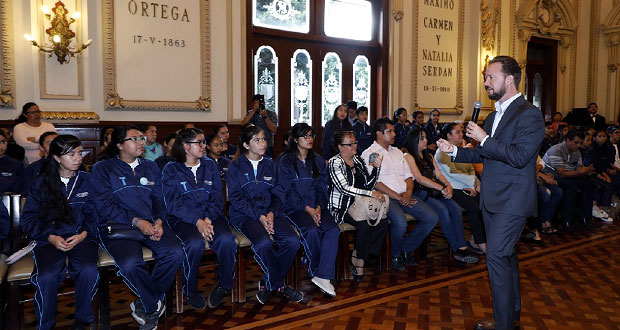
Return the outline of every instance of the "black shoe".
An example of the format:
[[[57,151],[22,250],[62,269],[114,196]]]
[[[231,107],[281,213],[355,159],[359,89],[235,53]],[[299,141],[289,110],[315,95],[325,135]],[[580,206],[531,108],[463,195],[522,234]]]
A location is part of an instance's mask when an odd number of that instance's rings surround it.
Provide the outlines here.
[[[391,261],[391,265],[392,269],[397,271],[401,271],[405,269],[405,264],[401,256],[396,256],[398,257],[392,257]]]
[[[466,244],[469,249],[474,253],[480,255],[484,255],[485,253],[484,251],[480,249],[475,247],[468,241],[467,240]]]
[[[457,260],[464,263],[473,264],[478,262],[479,261],[479,257],[475,255],[467,248],[463,249],[457,249],[457,250],[453,252],[453,257]]]
[[[130,308],[132,312],[132,316],[137,323],[141,325],[145,324],[146,314],[144,311],[144,307],[140,299],[138,299],[131,303],[130,304]]]
[[[593,227],[590,221],[590,217],[582,217],[581,220],[581,222],[584,228],[587,229],[592,229]]]
[[[157,329],[158,321],[158,320],[160,316],[159,311],[154,312],[146,315],[145,319],[145,323],[143,324],[138,328],[141,330],[153,330]]]
[[[215,289],[211,292],[207,300],[207,305],[208,303],[209,308],[213,309],[217,307],[221,304],[223,298],[230,294],[230,290],[224,289],[218,284]]]
[[[413,253],[409,254],[410,253],[404,253],[401,255],[401,259],[403,263],[403,264],[409,267],[414,267],[418,265],[419,264],[415,261],[415,257]]]
[[[201,310],[206,308],[206,302],[204,298],[201,294],[197,293],[196,293],[190,297],[186,296],[184,297],[186,302],[192,307],[197,310]]]
[[[349,267],[354,280],[359,283],[363,281],[364,277],[364,274],[359,274],[357,270],[357,267],[351,262],[350,261]],[[363,268],[362,266],[361,268]]]
[[[71,330],[83,330],[90,326],[90,324],[89,323],[85,323],[80,321],[76,319],[75,318],[73,325],[72,324]]]
[[[299,302],[303,300],[304,295],[301,291],[291,288],[293,287],[288,286],[284,286],[277,291],[281,292],[288,300],[295,302]]]
[[[257,292],[256,297],[259,303],[264,305],[265,304],[271,299],[272,294],[273,293],[264,286],[260,284],[262,283],[259,280],[259,291]]]
[[[574,233],[574,229],[570,221],[565,221],[564,224],[564,231],[568,233]]]

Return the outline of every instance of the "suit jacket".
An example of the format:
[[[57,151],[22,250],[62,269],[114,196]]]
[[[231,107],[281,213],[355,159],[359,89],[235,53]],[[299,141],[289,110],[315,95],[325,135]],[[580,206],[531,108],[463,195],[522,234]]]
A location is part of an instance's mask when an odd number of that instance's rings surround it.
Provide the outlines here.
[[[479,145],[472,149],[458,148],[454,162],[484,163],[481,179],[481,189],[480,208],[485,208],[492,213],[528,217],[537,215],[536,161],[539,148],[544,135],[544,122],[543,117],[539,109],[520,96],[511,103],[502,117],[495,131],[495,136],[491,136],[492,127],[497,111],[492,112],[485,121],[483,128],[489,136],[482,147]]]
[[[593,121],[591,116],[588,112],[584,117],[582,126],[585,128],[592,126],[598,131],[599,130],[605,130],[607,126],[606,122],[606,118],[604,116],[597,114],[595,115],[596,119],[596,122]]]

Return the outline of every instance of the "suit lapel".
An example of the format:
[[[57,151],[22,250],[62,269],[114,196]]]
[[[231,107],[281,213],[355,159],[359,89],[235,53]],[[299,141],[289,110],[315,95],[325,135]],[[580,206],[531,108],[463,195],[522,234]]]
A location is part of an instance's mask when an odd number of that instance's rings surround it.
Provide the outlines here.
[[[516,114],[518,112],[518,108],[523,104],[524,100],[525,100],[523,96],[520,96],[512,102],[506,110],[501,119],[493,135],[493,137],[497,137],[498,135],[501,131],[507,124]]]
[[[495,119],[495,117],[497,113],[497,111],[494,111],[490,113],[485,120],[483,124],[483,128],[488,135],[490,135],[492,130],[492,126]]]

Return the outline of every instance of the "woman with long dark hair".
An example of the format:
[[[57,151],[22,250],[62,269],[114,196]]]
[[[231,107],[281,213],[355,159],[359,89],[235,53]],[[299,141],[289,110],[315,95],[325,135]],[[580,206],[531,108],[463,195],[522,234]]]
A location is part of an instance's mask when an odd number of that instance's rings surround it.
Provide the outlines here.
[[[401,107],[394,111],[393,119],[392,121],[394,126],[395,140],[393,146],[399,149],[403,148],[406,142],[407,136],[408,130],[409,132],[409,127],[407,118],[408,114],[406,108]]]
[[[38,329],[50,329],[54,327],[57,304],[57,291],[66,276],[68,258],[68,272],[75,281],[75,319],[72,329],[83,329],[94,320],[91,302],[97,290],[98,274],[97,266],[98,258],[98,249],[95,226],[96,218],[90,204],[91,194],[89,174],[78,170],[82,161],[82,149],[80,140],[73,135],[59,135],[51,142],[49,153],[25,203],[21,221],[22,228],[36,243],[33,253],[35,267],[31,276],[31,281],[35,287],[35,311],[38,321]]]
[[[335,279],[335,252],[338,248],[338,238],[340,230],[329,211],[327,201],[327,180],[326,165],[322,157],[312,151],[315,135],[309,124],[299,123],[292,126],[288,147],[278,164],[278,183],[276,189],[277,193],[283,202],[283,212],[297,229],[301,237],[301,241],[309,260],[308,271],[312,282],[324,292],[332,297],[336,295],[335,290],[330,281]]]
[[[38,141],[40,136],[44,133],[50,131],[56,132],[56,129],[53,124],[41,121],[41,112],[37,104],[33,102],[27,102],[22,108],[22,112],[16,121],[17,125],[13,128],[13,137],[16,143],[25,149],[25,156],[29,164],[32,163],[40,159],[39,150],[39,145]]]
[[[229,143],[229,139],[230,135],[229,130],[226,124],[219,124],[214,128],[214,133],[218,135],[222,141],[223,145],[222,152],[222,156],[230,160],[235,156],[237,150],[237,146],[233,144]]]
[[[407,141],[407,153],[405,157],[415,179],[416,187],[413,192],[419,199],[423,200],[437,212],[442,229],[453,252],[453,257],[461,262],[470,263],[474,263],[478,262],[479,258],[473,254],[466,244],[464,238],[464,232],[461,207],[452,199],[453,189],[450,183],[443,175],[439,169],[433,157],[427,150],[426,132],[420,128],[414,127],[409,133]]]
[[[235,255],[237,247],[234,236],[230,230],[228,222],[224,215],[224,205],[220,173],[213,159],[204,157],[206,141],[202,131],[195,128],[185,128],[178,133],[171,151],[172,161],[165,166],[155,189],[162,193],[167,213],[166,221],[175,233],[182,241],[185,253],[185,262],[183,262],[183,291],[186,301],[196,309],[203,309],[207,304],[211,308],[217,307],[225,296],[229,294],[233,286]],[[198,291],[197,285],[200,262],[206,247],[205,240],[209,242],[209,247],[215,252],[219,262],[217,273],[218,283],[206,301]]]
[[[335,109],[332,118],[326,123],[323,131],[322,154],[323,158],[327,161],[333,156],[336,155],[338,150],[333,148],[332,142],[334,134],[339,132],[346,131],[353,131],[353,127],[348,119],[348,108],[346,104],[339,104]]]
[[[140,329],[153,329],[157,326],[159,317],[163,314],[165,292],[169,289],[184,258],[184,254],[181,243],[169,226],[163,224],[166,214],[161,195],[156,194],[153,188],[160,175],[160,170],[154,162],[141,158],[146,138],[136,126],[121,126],[116,128],[112,134],[112,140],[106,149],[107,160],[100,161],[93,166],[91,177],[92,194],[99,217],[99,238],[101,247],[113,258],[125,282],[139,298],[130,304],[133,318],[141,325]],[[146,269],[142,251],[143,245],[153,251],[155,266],[150,274]]]
[[[284,286],[284,277],[288,271],[295,257],[300,245],[299,238],[282,213],[282,200],[274,193],[277,176],[277,170],[275,162],[270,158],[264,156],[267,149],[264,130],[257,126],[250,126],[242,131],[238,147],[238,156],[230,163],[227,178],[228,191],[230,203],[229,215],[231,224],[242,234],[251,241],[256,261],[264,272],[263,279],[259,285],[259,291],[256,296],[259,303],[264,304],[269,300],[274,292],[278,291],[291,301],[300,302],[303,298],[303,293],[288,286]],[[277,251],[273,245],[274,241],[278,247]]]

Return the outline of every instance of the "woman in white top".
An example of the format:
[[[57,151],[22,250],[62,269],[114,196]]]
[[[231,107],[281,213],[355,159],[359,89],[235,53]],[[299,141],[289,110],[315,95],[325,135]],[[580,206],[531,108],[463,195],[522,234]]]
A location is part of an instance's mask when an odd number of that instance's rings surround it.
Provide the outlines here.
[[[33,163],[41,158],[38,140],[43,133],[51,131],[57,132],[53,124],[45,122],[41,122],[41,112],[38,106],[33,102],[28,102],[23,106],[21,115],[17,119],[18,124],[14,127],[13,133],[13,137],[16,143],[25,149],[25,156],[29,164]]]

